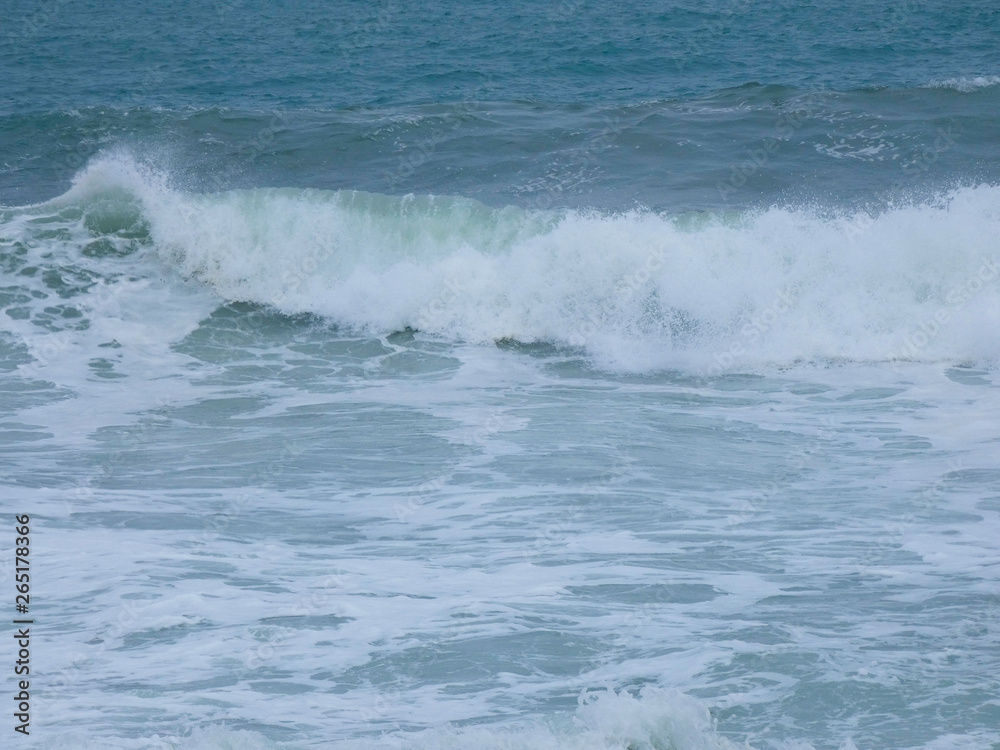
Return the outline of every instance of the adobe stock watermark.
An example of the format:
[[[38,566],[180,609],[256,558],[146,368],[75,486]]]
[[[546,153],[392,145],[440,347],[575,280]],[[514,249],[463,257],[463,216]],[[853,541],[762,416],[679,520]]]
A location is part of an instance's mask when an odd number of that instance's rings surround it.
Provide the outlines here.
[[[929,146],[917,152],[916,156],[902,166],[902,176],[894,180],[889,189],[889,195],[895,199],[906,199],[907,190],[912,187],[919,178],[927,173],[943,154],[956,147],[957,143],[955,139],[960,133],[958,126],[952,124],[944,128],[937,128],[933,142]],[[861,212],[852,217],[842,228],[849,244],[854,244],[858,238],[870,230],[877,220],[874,216]]]
[[[388,31],[397,20],[400,10],[404,6],[397,0],[388,0],[378,7],[372,20],[365,23],[357,23],[345,33],[352,41],[342,40],[339,46],[343,60],[347,63],[351,63],[353,54],[368,48],[378,36]]]
[[[559,520],[544,527],[535,529],[534,539],[527,546],[521,549],[521,556],[525,562],[534,565],[548,555],[559,553],[571,539],[585,528],[585,512],[580,506],[568,506],[560,509]],[[621,456],[615,455],[607,459],[608,467],[603,472],[572,491],[573,495],[606,497],[615,491],[627,474],[626,465]]]
[[[885,23],[876,24],[875,30],[884,42],[890,42],[895,32],[914,23],[912,16],[927,4],[922,0],[901,0],[886,7],[887,13]]]
[[[447,141],[450,134],[457,130],[462,124],[461,118],[471,113],[473,109],[470,104],[463,104],[449,114],[456,120],[448,126],[442,125],[437,127],[427,136],[421,139],[414,144],[406,147],[404,152],[399,155],[397,165],[394,170],[385,172],[388,188],[391,192],[399,189],[400,184],[405,184],[417,171],[431,160],[439,145]]]
[[[753,7],[753,0],[733,0],[717,10],[717,17],[708,23],[683,35],[683,46],[675,60],[678,72],[682,72],[692,58],[708,53],[713,53],[717,51],[719,44],[719,40],[715,38],[727,33],[731,28],[731,23],[735,17]],[[707,7],[703,10],[709,11],[713,10]],[[740,18],[736,18],[736,23],[740,22]]]
[[[751,350],[775,324],[779,318],[790,310],[796,298],[794,289],[789,285],[777,292],[770,305],[760,313],[752,317],[740,330],[739,336],[733,339],[728,348],[714,355],[714,362],[705,369],[704,376],[711,377],[719,375],[733,367],[737,361],[748,354]]]
[[[269,461],[255,463],[253,471],[245,478],[246,488],[236,497],[231,499],[223,511],[205,516],[206,528],[202,531],[200,539],[201,543],[208,543],[227,531],[237,521],[260,506],[269,496],[264,486],[275,484],[286,472],[288,463],[307,451],[306,444],[294,439],[283,441],[281,452],[276,457]]]
[[[801,447],[791,454],[794,461],[774,476],[772,480],[741,499],[737,511],[726,518],[727,526],[733,526],[749,521],[762,512],[783,492],[790,488],[790,480],[800,473],[810,468],[822,454],[822,450]],[[815,441],[822,443],[829,442],[835,435],[840,426],[829,414],[821,418],[815,434],[811,436]]]
[[[447,473],[422,483],[413,488],[408,494],[406,500],[396,503],[393,507],[393,514],[398,522],[408,521],[433,498],[439,495],[445,488],[450,478]],[[515,418],[509,414],[507,409],[496,407],[476,428],[472,434],[472,444],[482,446],[494,435],[508,430],[517,423]],[[507,390],[500,395],[507,395]]]
[[[887,353],[886,359],[894,369],[898,369],[901,362],[911,361],[924,349],[939,337],[943,329],[953,318],[956,313],[972,300],[976,298],[990,282],[995,281],[1000,275],[1000,268],[995,257],[983,260],[976,272],[961,284],[950,289],[942,306],[903,335],[901,346]]]
[[[430,162],[440,145],[446,142],[450,136],[461,128],[467,118],[471,117],[478,111],[476,103],[480,96],[491,90],[495,77],[490,73],[476,88],[471,94],[471,101],[461,102],[448,112],[443,121],[435,126],[430,133],[412,144],[402,142],[398,148],[403,152],[399,154],[396,169],[384,171],[389,191],[395,192],[411,178],[421,168]]]
[[[342,593],[346,571],[337,569],[322,580],[319,587],[302,597],[296,605],[286,610],[285,618],[306,618],[327,613],[331,607],[331,603],[337,595]],[[243,660],[243,667],[250,672],[259,669],[275,659],[278,655],[278,649],[288,637],[287,628],[279,628],[260,637],[260,643],[253,648],[246,651]]]
[[[29,377],[40,377],[44,369],[54,363],[77,342],[77,331],[73,329],[62,329],[25,343],[33,362],[22,366],[22,371]],[[103,280],[94,284],[87,298],[81,303],[80,308],[91,318],[99,318],[113,313],[121,303],[122,294],[135,293],[142,289],[142,284],[119,279],[110,284]]]
[[[318,232],[313,235],[312,240],[308,245],[309,251],[302,257],[297,259],[295,267],[282,272],[281,279],[282,288],[265,300],[268,305],[277,309],[281,309],[282,304],[289,301],[291,296],[299,292],[304,284],[315,277],[325,261],[338,249],[338,245],[329,237]]]
[[[54,1],[42,4],[31,13],[20,20],[20,23],[14,22],[11,29],[6,35],[7,41],[12,44],[18,42],[25,43],[46,29],[57,20],[63,6],[67,4],[69,0],[52,0]]]
[[[878,563],[887,553],[900,547],[907,532],[918,520],[918,513],[927,513],[935,508],[944,493],[949,475],[965,470],[961,457],[951,457],[946,464],[947,472],[938,477],[934,483],[924,488],[915,502],[911,504],[909,512],[895,521],[883,525],[881,534],[874,543],[858,560],[857,566],[860,572]]]
[[[745,150],[746,158],[729,166],[730,174],[728,180],[720,180],[715,183],[721,201],[726,202],[755,175],[767,165],[797,131],[801,129],[814,114],[825,92],[816,91],[803,98],[794,109],[781,115],[774,124],[772,135],[766,137],[757,145]]]
[[[469,285],[452,277],[448,277],[443,282],[443,288],[438,295],[420,309],[414,319],[414,325],[417,330],[424,331],[430,331],[461,295],[469,290]]]
[[[555,206],[560,196],[567,191],[587,181],[585,169],[589,167],[600,172],[600,167],[597,155],[613,146],[625,129],[625,125],[619,116],[612,119],[607,119],[601,131],[588,138],[581,146],[571,152],[568,165],[561,169],[554,170],[541,179],[523,186],[517,191],[519,195],[531,196],[525,208],[539,210],[547,210]]]
[[[655,273],[664,267],[666,260],[667,248],[662,246],[651,249],[646,255],[640,268],[633,272],[625,275],[616,288],[613,298],[617,303],[625,303],[649,283]],[[566,341],[569,345],[575,347],[584,347],[587,343],[604,325],[595,313],[591,310],[576,325]]]
[[[406,521],[421,509],[433,497],[442,491],[449,477],[443,476],[426,481],[412,489],[405,501],[397,503],[392,507],[395,518],[398,522]]]

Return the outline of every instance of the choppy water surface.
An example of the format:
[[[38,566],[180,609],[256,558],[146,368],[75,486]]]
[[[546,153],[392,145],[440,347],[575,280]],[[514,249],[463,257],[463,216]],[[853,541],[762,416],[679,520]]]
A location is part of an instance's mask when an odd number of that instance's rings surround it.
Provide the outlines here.
[[[32,514],[32,738],[38,748],[444,748],[957,750],[999,748],[1000,304],[997,11],[990,3],[906,3],[882,7],[722,3],[707,8],[639,3],[619,13],[580,3],[272,6],[252,2],[125,4],[114,14],[92,3],[3,8],[4,79],[0,115],[0,478],[4,512]]]

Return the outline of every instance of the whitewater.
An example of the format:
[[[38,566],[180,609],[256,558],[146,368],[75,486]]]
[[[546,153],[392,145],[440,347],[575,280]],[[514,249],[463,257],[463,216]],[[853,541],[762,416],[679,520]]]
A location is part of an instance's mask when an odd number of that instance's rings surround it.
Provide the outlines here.
[[[193,195],[170,187],[170,177],[121,154],[98,159],[81,172],[66,195],[10,216],[27,239],[37,222],[55,223],[80,243],[108,247],[93,270],[107,284],[121,272],[114,265],[139,242],[145,263],[157,262],[179,281],[191,280],[229,300],[261,304],[288,314],[314,314],[355,331],[382,336],[411,329],[454,342],[544,344],[581,350],[603,368],[637,372],[669,368],[706,376],[807,362],[948,362],[990,368],[1000,354],[1000,289],[996,237],[1000,235],[999,189],[989,185],[956,189],[924,201],[894,206],[872,213],[795,206],[743,212],[693,212],[672,216],[647,210],[612,213],[491,208],[473,200],[443,196],[389,196],[350,191],[270,188]]]

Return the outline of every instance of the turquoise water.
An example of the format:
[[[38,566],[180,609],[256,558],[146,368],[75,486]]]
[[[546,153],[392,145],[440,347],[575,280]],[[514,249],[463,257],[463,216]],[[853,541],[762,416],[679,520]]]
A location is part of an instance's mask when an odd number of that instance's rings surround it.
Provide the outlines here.
[[[32,514],[32,734],[21,745],[57,748],[502,748],[863,750],[1000,748],[998,580],[1000,363],[1000,11],[990,2],[634,4],[624,9],[578,0],[547,4],[231,3],[0,3],[0,479],[4,512]]]

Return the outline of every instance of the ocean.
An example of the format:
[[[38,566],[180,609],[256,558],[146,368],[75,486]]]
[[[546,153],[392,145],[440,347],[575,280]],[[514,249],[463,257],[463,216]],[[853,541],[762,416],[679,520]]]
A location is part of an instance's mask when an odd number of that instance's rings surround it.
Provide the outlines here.
[[[632,2],[359,2],[0,0],[0,409],[5,747],[220,750],[362,749],[614,750],[998,750],[1000,732],[1000,5],[985,0]],[[14,672],[21,629],[30,626],[30,673]]]

